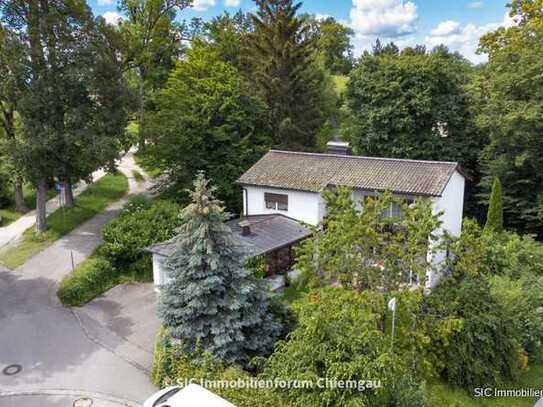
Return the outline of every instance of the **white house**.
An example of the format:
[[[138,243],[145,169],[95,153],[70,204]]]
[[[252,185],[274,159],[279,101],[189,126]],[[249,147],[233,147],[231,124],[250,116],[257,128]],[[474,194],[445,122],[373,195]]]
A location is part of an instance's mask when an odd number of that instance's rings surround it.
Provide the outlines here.
[[[328,153],[322,154],[271,150],[236,181],[243,187],[243,218],[229,222],[240,243],[246,246],[251,254],[274,256],[281,250],[288,249],[288,258],[291,259],[289,248],[311,234],[305,224],[318,226],[326,214],[326,205],[321,193],[326,189],[338,186],[352,187],[354,200],[363,205],[364,196],[373,196],[386,191],[406,200],[431,199],[434,214],[441,213],[442,226],[436,233],[439,237],[446,231],[452,235],[460,235],[462,224],[465,178],[457,163],[353,156],[347,142],[328,142]],[[163,266],[164,259],[168,257],[175,248],[174,242],[168,242],[148,248],[153,254],[155,284],[162,285],[167,281],[167,274]],[[428,272],[426,283],[428,287],[434,286],[440,276]],[[442,262],[446,253],[434,253],[431,261],[435,264]],[[391,217],[399,213],[400,208],[395,203],[389,208]]]
[[[465,178],[458,163],[353,156],[347,143],[341,142],[330,142],[328,146],[328,153],[322,154],[271,150],[242,176],[237,180],[243,189],[243,200],[244,216],[249,216],[279,213],[294,219],[314,226],[318,225],[326,214],[326,206],[321,194],[327,188],[338,186],[346,186],[353,189],[353,198],[362,205],[364,197],[390,191],[396,196],[407,200],[431,199],[434,214],[441,213],[442,227],[436,233],[439,237],[445,231],[454,236],[460,235],[462,226]],[[431,287],[437,282],[438,276],[429,273],[427,277],[427,285]],[[431,260],[436,264],[444,260],[446,253],[436,253]],[[390,216],[398,213],[400,209],[394,203],[390,209]]]

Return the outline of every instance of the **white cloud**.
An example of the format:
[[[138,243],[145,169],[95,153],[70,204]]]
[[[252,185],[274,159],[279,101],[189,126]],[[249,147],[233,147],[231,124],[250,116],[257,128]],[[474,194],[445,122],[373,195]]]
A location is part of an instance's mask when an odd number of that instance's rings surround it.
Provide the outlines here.
[[[226,7],[236,7],[236,8],[240,6],[241,1],[239,0],[225,0],[224,4],[225,4]]]
[[[458,25],[455,29],[449,32],[445,29],[447,25],[452,29],[452,25],[448,25],[449,22],[442,22],[437,27],[432,30],[430,35],[425,38],[425,42],[430,48],[441,44],[448,46],[451,50],[458,51],[474,63],[484,62],[488,59],[486,55],[477,55],[476,51],[481,37],[488,32],[496,30],[500,26],[509,27],[515,24],[515,21],[506,13],[502,22],[498,23],[491,23],[483,25],[468,24],[463,26]]]
[[[326,14],[316,14],[315,17],[316,20],[321,21],[325,20],[330,17],[331,17],[330,15]]]
[[[434,36],[446,36],[454,34],[459,32],[460,25],[458,22],[451,20],[447,20],[449,21],[444,21],[438,24],[438,26],[431,30],[431,35]]]
[[[402,0],[353,0],[353,6],[350,12],[351,26],[358,35],[373,35],[378,36],[395,37],[413,33],[416,29],[415,24],[418,18],[416,5],[410,1],[405,2]]]
[[[106,12],[102,15],[106,22],[110,24],[117,25],[118,23],[122,18],[122,16],[118,13],[113,11],[109,11],[107,12]]]
[[[113,5],[115,2],[115,0],[97,0],[97,4],[100,6]]]
[[[355,34],[353,40],[353,44],[355,48],[355,55],[359,55],[365,50],[371,49],[378,38],[383,44],[392,41],[401,48],[410,45],[414,45],[415,39],[414,34],[417,30],[416,24],[418,19],[416,6],[412,1],[396,0],[352,0],[353,5],[350,12],[350,21],[346,23],[354,30]]]
[[[477,9],[482,8],[483,4],[483,2],[479,1],[474,1],[476,2],[471,2],[466,5],[467,8],[473,9]]]
[[[205,11],[210,8],[216,5],[216,0],[194,0],[193,4],[193,8],[197,11]]]

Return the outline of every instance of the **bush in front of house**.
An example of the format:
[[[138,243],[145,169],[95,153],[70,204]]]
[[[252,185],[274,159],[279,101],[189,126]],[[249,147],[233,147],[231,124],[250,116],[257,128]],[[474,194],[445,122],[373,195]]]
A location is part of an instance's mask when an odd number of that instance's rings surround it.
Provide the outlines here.
[[[345,289],[328,287],[310,293],[308,297],[294,305],[298,318],[298,324],[285,341],[280,341],[267,362],[263,377],[269,379],[280,377],[296,380],[310,380],[314,383],[323,378],[342,380],[350,383],[361,381],[375,381],[377,385],[362,391],[358,388],[343,388],[331,386],[320,388],[315,386],[311,389],[292,388],[281,390],[282,403],[304,406],[357,405],[424,406],[424,386],[415,366],[419,362],[411,359],[417,346],[426,342],[424,333],[413,328],[416,306],[420,299],[416,294],[401,293],[398,311],[402,310],[402,316],[398,315],[395,346],[391,348],[391,333],[385,295],[374,291],[365,291],[358,293]]]
[[[267,260],[266,256],[257,256],[249,258],[245,263],[245,267],[249,270],[252,271],[253,275],[258,278],[262,278],[266,277],[268,267]]]
[[[196,384],[202,384],[198,380],[231,381],[257,379],[259,377],[253,377],[248,373],[235,366],[228,367],[221,361],[215,358],[211,354],[198,350],[193,353],[184,353],[179,345],[173,345],[170,337],[162,327],[156,339],[151,378],[153,384],[158,387],[163,387],[177,384],[184,384],[185,380],[196,379]],[[210,388],[210,390],[239,407],[272,407],[283,406],[288,407],[275,392],[274,389],[257,389],[244,387],[246,388]]]
[[[518,335],[513,322],[506,311],[493,297],[486,276],[464,277],[459,281],[449,277],[437,285],[426,299],[425,310],[429,323],[434,329],[429,330],[435,334],[440,332],[438,322],[448,317],[460,323],[446,339],[434,337],[430,343],[430,347],[440,361],[438,368],[442,378],[451,384],[468,389],[475,387],[491,386],[516,378],[522,363],[522,350],[518,341]],[[432,319],[436,324],[432,325]]]
[[[75,271],[63,279],[57,292],[57,296],[64,305],[69,306],[80,306],[88,302],[94,298],[118,284],[119,280],[119,274],[109,261],[96,254],[86,260],[77,267]]]
[[[144,251],[146,247],[172,238],[179,223],[178,216],[179,206],[173,202],[159,200],[151,204],[144,198],[135,198],[127,203],[122,214],[103,229],[102,235],[104,242],[101,252],[111,263],[123,273],[140,274],[150,269],[150,255]]]
[[[489,230],[485,231],[475,220],[465,219],[463,223],[463,229],[460,237],[448,237],[447,244],[451,260],[449,266],[456,278],[461,278],[465,276],[488,275],[505,275],[517,279],[526,274],[543,276],[543,244],[529,235],[519,235],[510,231],[496,232]]]

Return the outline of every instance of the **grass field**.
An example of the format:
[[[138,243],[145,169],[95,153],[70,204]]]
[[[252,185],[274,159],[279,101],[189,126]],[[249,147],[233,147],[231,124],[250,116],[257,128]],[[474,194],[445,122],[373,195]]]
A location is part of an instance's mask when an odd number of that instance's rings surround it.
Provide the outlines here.
[[[8,206],[10,207],[0,209],[0,227],[6,226],[20,218],[23,214],[16,211],[14,205]],[[23,190],[25,203],[29,210],[35,209],[36,203],[36,192],[34,188],[29,185],[25,185]],[[47,191],[47,200],[48,200],[56,196],[56,192],[53,188]]]
[[[533,398],[515,398],[503,397],[497,398],[477,397],[473,397],[466,391],[459,389],[455,389],[443,384],[434,384],[428,386],[428,405],[432,407],[528,407],[532,407],[537,399]],[[532,365],[529,371],[521,376],[517,382],[507,384],[499,387],[506,389],[543,389],[543,365]]]
[[[54,212],[47,217],[48,231],[41,235],[36,235],[33,228],[26,229],[20,242],[15,246],[0,252],[0,263],[11,269],[18,267],[61,237],[68,233],[87,220],[101,212],[111,203],[121,198],[128,191],[128,183],[126,177],[120,173],[113,175],[107,175],[86,189],[82,194],[77,197],[73,208],[61,209]]]

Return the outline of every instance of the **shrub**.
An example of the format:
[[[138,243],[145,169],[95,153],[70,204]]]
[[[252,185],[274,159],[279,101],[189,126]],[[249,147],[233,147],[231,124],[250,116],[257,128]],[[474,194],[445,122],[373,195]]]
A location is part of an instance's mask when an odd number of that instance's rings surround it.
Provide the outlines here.
[[[451,278],[443,280],[426,299],[426,309],[429,319],[437,321],[448,318],[454,318],[462,323],[452,329],[452,334],[444,340],[433,339],[431,345],[442,360],[440,367],[442,377],[451,384],[467,388],[490,386],[500,383],[504,380],[516,378],[521,350],[517,341],[514,326],[504,309],[494,299],[491,295],[489,284],[484,277],[467,277],[459,281]]]
[[[69,275],[63,279],[57,292],[58,297],[63,304],[67,306],[80,306],[86,303],[102,293],[115,286],[118,282],[119,275],[116,269],[105,259],[98,256],[92,256],[79,265],[74,273]]]
[[[246,268],[252,271],[253,275],[258,278],[263,278],[266,276],[268,267],[267,260],[266,256],[255,256],[257,257],[252,257],[247,260],[245,264]]]
[[[514,278],[518,278],[525,273],[536,275],[543,275],[543,244],[528,235],[521,236],[512,232],[495,233],[489,230],[483,233],[483,229],[473,220],[465,219],[462,234],[459,238],[449,238],[448,245],[452,260],[448,266],[456,277],[461,278],[465,276],[475,276],[480,274],[491,275],[506,275]]]
[[[154,385],[160,387],[176,384],[184,385],[185,380],[195,379],[197,384],[203,384],[199,380],[210,380],[225,381],[248,380],[252,378],[248,373],[236,367],[229,367],[219,360],[214,358],[211,354],[198,350],[191,354],[183,353],[180,346],[173,345],[164,328],[160,330],[156,340],[151,378]],[[278,395],[271,389],[231,388],[210,388],[210,390],[239,407],[251,407],[256,406],[263,407],[290,406],[282,402]]]
[[[360,405],[394,405],[419,406],[424,405],[421,383],[412,367],[413,349],[409,338],[399,343],[391,350],[390,330],[385,328],[386,301],[384,295],[369,290],[358,294],[346,289],[324,288],[309,295],[307,299],[296,303],[295,307],[298,317],[298,327],[288,336],[288,340],[279,342],[264,371],[263,377],[270,379],[285,378],[296,380],[309,380],[316,384],[320,378],[333,378],[338,380],[381,381],[382,386],[361,391],[356,388],[349,389],[333,387],[319,388],[315,386],[309,389],[292,388],[281,391],[283,401],[301,406]],[[397,338],[406,337],[420,338],[419,333],[413,331],[413,320],[406,324],[398,317]],[[402,401],[399,393],[403,393],[407,397]],[[405,320],[410,319],[406,313]]]
[[[124,206],[122,210],[122,214],[129,214],[137,212],[148,209],[151,205],[151,200],[147,196],[140,194],[129,197],[128,202]]]
[[[125,207],[122,215],[104,228],[102,234],[104,242],[102,252],[115,267],[124,271],[130,269],[137,270],[139,266],[132,266],[136,263],[142,265],[142,259],[150,256],[142,250],[153,244],[170,239],[174,236],[176,227],[179,225],[178,216],[179,207],[175,204],[167,201],[158,201],[149,206],[147,201],[142,198],[134,198]]]
[[[543,277],[539,277],[528,274],[517,280],[515,280],[507,276],[493,276],[490,280],[492,296],[507,314],[508,318],[515,326],[518,339],[524,349],[532,360],[540,361],[541,355],[541,346],[543,343]]]

